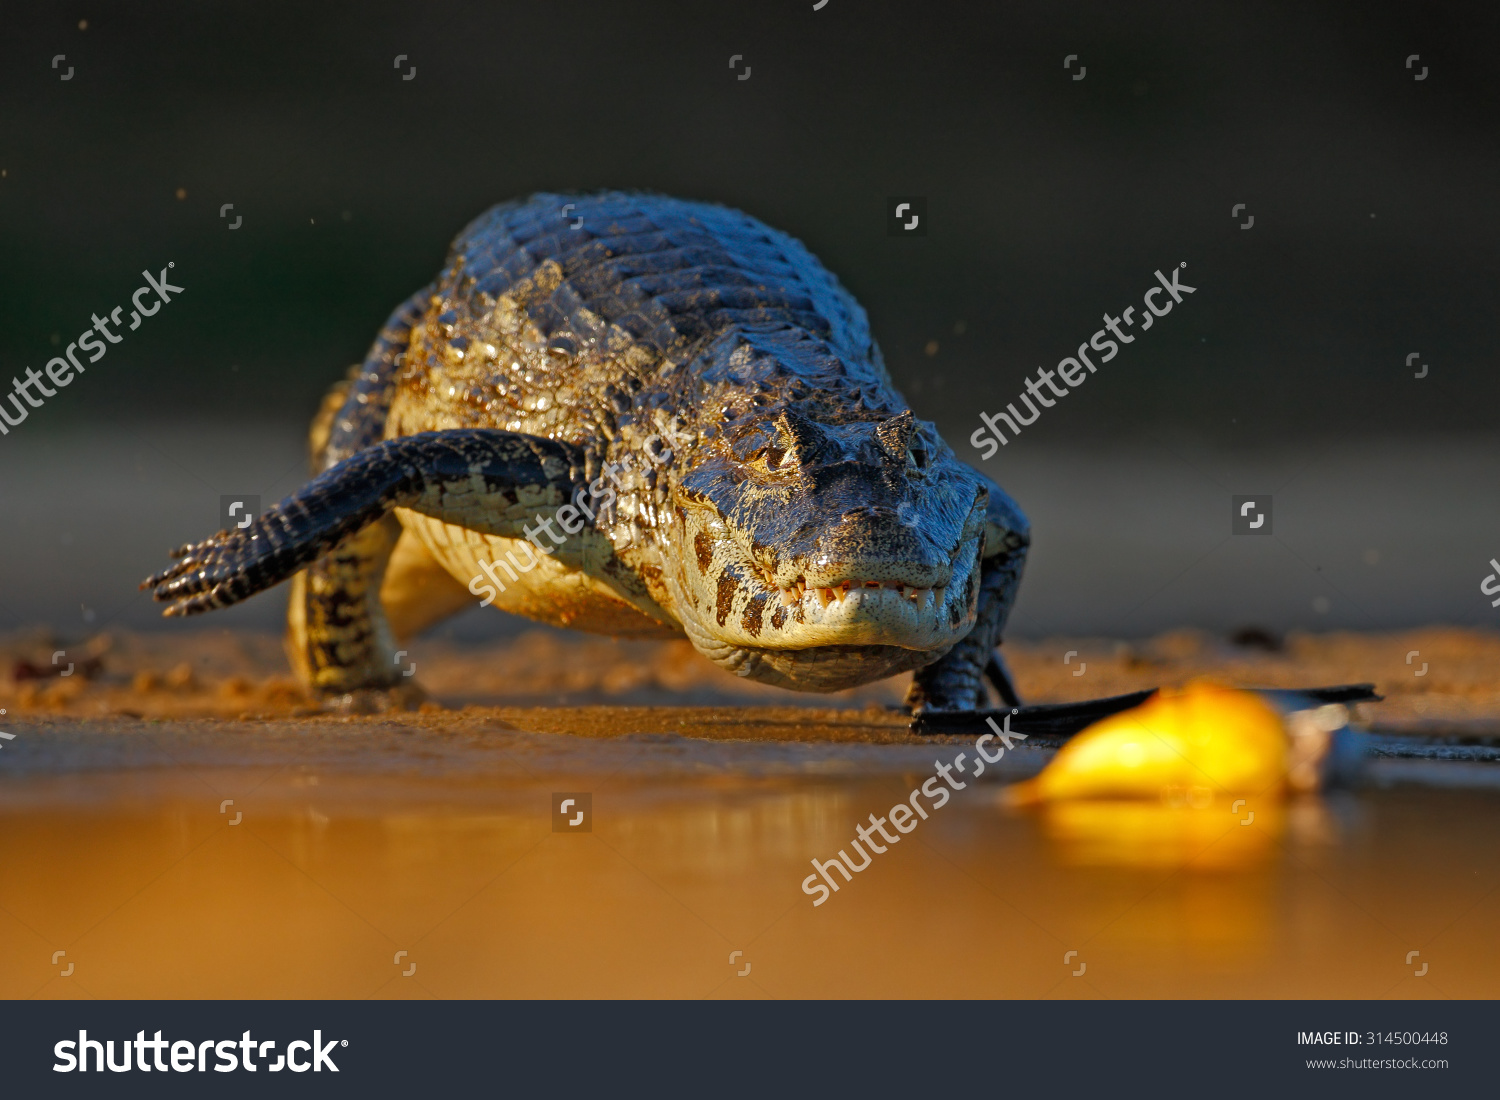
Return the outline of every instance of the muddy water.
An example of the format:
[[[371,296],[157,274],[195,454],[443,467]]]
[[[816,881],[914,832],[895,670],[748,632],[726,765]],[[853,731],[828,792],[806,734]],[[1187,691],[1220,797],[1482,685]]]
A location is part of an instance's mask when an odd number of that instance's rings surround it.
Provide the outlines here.
[[[566,710],[471,709],[456,715],[271,722],[150,722],[61,718],[12,726],[0,767],[0,997],[1358,997],[1493,997],[1500,993],[1500,791],[1487,764],[1386,761],[1362,791],[1278,806],[1073,806],[1042,813],[1004,810],[996,797],[1005,783],[1037,772],[1053,750],[1023,745],[966,785],[819,907],[801,888],[811,861],[851,847],[855,825],[888,809],[968,746],[955,738],[915,742],[894,719],[865,712],[596,708]],[[554,831],[589,796],[588,831]],[[569,815],[554,817],[555,796],[574,795]]]

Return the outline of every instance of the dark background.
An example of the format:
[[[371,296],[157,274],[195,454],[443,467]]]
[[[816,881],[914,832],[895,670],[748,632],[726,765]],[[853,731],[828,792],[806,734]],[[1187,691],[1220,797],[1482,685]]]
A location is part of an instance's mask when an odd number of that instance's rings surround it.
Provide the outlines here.
[[[803,239],[865,304],[895,376],[927,416],[967,414],[975,392],[1009,397],[1036,364],[1050,365],[1151,284],[1153,271],[1186,260],[1200,294],[1149,343],[1136,344],[1049,433],[1097,435],[1138,419],[1243,440],[1301,431],[1399,431],[1490,425],[1495,385],[1493,323],[1500,224],[1495,63],[1500,5],[943,4],[757,0],[683,4],[131,4],[10,5],[0,52],[0,228],[9,260],[0,271],[0,362],[17,370],[48,357],[53,332],[66,344],[96,308],[115,303],[170,258],[189,294],[36,421],[157,413],[304,416],[325,385],[362,354],[389,309],[432,276],[455,232],[490,204],[541,189],[647,188],[735,205]],[[900,193],[928,197],[930,233],[923,239],[885,236],[885,197]],[[1413,349],[1435,366],[1434,383],[1414,394],[1403,359]],[[228,201],[245,224],[232,234],[217,212]],[[67,83],[48,65],[58,52],[77,70]],[[1229,215],[1240,201],[1256,219],[1246,232]],[[1088,70],[1079,82],[1061,64],[1071,52]],[[737,52],[753,72],[741,82],[727,64]]]
[[[0,36],[0,382],[45,360],[169,261],[186,293],[0,443],[0,500],[14,531],[76,483],[22,491],[12,455],[59,440],[55,464],[104,432],[132,431],[179,467],[211,463],[217,426],[263,426],[283,468],[323,390],[362,355],[388,310],[434,275],[454,234],[490,204],[540,189],[645,188],[737,206],[804,240],[864,303],[897,383],[967,459],[978,410],[1002,407],[1039,365],[1053,365],[1180,261],[1196,293],[985,469],[1010,487],[1056,448],[1108,456],[1115,447],[1253,449],[1303,466],[1308,445],[1372,447],[1404,469],[1396,449],[1455,439],[1494,441],[1496,268],[1500,263],[1496,63],[1500,5],[974,4],[758,0],[688,4],[44,4],[7,7]],[[247,488],[273,499],[297,486],[300,468],[281,481],[200,477],[203,521],[150,532],[161,547],[212,531],[220,493]],[[1356,625],[1486,616],[1487,602],[1412,593],[1396,614],[1372,596]],[[1456,522],[1494,524],[1493,466],[1449,462],[1432,484],[1473,483],[1476,496],[1449,509]],[[1212,537],[1228,536],[1227,493],[1274,490],[1261,473],[1214,473]],[[927,236],[886,236],[887,197],[925,196]],[[1033,629],[1128,628],[1134,595],[1103,616],[1033,614]],[[1038,522],[1058,492],[1037,482],[1023,503]],[[6,598],[16,621],[54,614],[24,602],[13,579]],[[1137,550],[1151,561],[1161,521],[1141,517]],[[1339,548],[1301,545],[1294,556],[1310,571]],[[230,232],[218,209],[230,201],[244,225]],[[139,576],[161,565],[155,557],[122,563]],[[1405,361],[1413,351],[1431,366],[1421,381]],[[1354,536],[1347,553],[1369,555],[1373,537]],[[1500,550],[1471,540],[1465,563]],[[1410,527],[1400,514],[1380,517],[1381,530]],[[1230,214],[1238,202],[1255,221],[1247,231]],[[728,66],[734,53],[752,68],[747,81]],[[61,539],[89,540],[84,518]],[[1478,589],[1467,571],[1451,591]]]

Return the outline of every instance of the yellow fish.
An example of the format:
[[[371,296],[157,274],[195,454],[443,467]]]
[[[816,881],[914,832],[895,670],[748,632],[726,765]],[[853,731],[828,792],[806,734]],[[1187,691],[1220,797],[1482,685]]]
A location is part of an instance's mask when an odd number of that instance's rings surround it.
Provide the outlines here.
[[[1145,799],[1196,803],[1229,795],[1280,795],[1287,784],[1292,745],[1279,712],[1256,693],[1199,681],[1178,689],[1163,689],[1139,706],[1096,722],[1071,739],[1036,778],[1011,787],[1006,801],[1020,805],[1067,799]]]

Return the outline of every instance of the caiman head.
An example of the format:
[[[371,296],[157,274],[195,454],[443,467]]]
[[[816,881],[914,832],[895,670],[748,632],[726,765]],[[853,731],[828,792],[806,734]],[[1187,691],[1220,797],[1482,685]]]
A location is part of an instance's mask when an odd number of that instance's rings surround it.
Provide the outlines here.
[[[878,400],[873,408],[856,397],[852,403],[819,400],[817,396],[730,408],[689,464],[678,470],[672,494],[680,540],[667,576],[684,629],[702,654],[743,676],[803,691],[839,690],[924,666],[941,657],[972,630],[977,608],[989,490],[979,476],[959,462],[931,425]]]

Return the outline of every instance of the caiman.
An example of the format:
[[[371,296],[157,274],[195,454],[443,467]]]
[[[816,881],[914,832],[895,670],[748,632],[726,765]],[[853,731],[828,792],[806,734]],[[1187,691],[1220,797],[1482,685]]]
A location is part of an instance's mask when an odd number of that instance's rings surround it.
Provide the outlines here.
[[[365,361],[328,395],[312,429],[314,479],[246,527],[175,550],[176,565],[145,582],[173,616],[225,607],[290,578],[288,653],[303,683],[325,697],[387,691],[404,683],[396,642],[483,600],[538,621],[616,636],[687,637],[701,654],[737,675],[799,691],[831,692],[913,670],[907,704],[916,715],[987,708],[987,677],[1005,704],[1020,703],[997,648],[1020,581],[1030,536],[1025,515],[994,482],[957,458],[931,423],[917,419],[889,376],[862,307],[800,242],[733,208],[646,194],[538,195],[492,208],[457,236],[440,276],[393,312]]]

